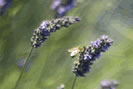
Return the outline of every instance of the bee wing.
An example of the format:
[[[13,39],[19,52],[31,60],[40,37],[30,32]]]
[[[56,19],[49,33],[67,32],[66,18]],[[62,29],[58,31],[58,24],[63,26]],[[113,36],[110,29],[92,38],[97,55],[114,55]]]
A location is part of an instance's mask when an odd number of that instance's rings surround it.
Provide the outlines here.
[[[80,51],[79,47],[75,47],[75,48],[68,49],[68,52],[70,52],[70,56],[74,57],[75,56],[80,52]]]

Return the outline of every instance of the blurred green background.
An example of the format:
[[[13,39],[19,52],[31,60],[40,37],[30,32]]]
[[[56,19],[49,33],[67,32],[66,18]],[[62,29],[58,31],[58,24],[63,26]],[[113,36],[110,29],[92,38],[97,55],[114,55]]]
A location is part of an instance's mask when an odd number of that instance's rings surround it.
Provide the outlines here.
[[[117,89],[132,89],[133,87],[133,36],[133,0],[77,0],[76,7],[71,10],[67,15],[74,16],[78,16],[82,19],[80,22],[71,26],[67,28],[64,28],[56,32],[51,34],[47,41],[39,48],[34,50],[31,57],[31,65],[29,70],[25,72],[17,89],[55,89],[63,83],[65,84],[65,89],[69,89],[71,88],[74,75],[71,71],[72,69],[73,61],[69,54],[66,49],[72,48],[79,45],[89,45],[90,40],[94,40],[104,34],[114,39],[114,44],[107,52],[102,54],[101,58],[95,62],[90,71],[85,78],[78,78],[75,89],[98,89],[100,85],[100,81],[106,79],[118,80],[121,83]],[[44,20],[52,19],[55,13],[49,8],[53,0],[13,0],[12,5],[8,8],[3,16],[0,16],[0,89],[13,89],[22,69],[15,64],[21,59],[25,59],[29,51],[31,46],[30,42],[30,38],[34,30],[38,27],[40,23]]]

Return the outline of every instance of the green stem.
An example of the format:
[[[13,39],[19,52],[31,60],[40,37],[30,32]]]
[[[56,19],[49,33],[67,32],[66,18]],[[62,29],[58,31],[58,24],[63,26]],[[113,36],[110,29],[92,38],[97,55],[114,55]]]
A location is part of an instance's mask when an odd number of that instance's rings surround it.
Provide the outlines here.
[[[18,86],[23,74],[27,64],[30,59],[30,56],[32,52],[33,48],[32,46],[30,50],[30,51],[25,61],[25,63],[23,68],[18,79],[14,88],[15,89],[17,89]]]
[[[77,76],[75,74],[74,80],[72,86],[72,88],[70,89],[74,89],[77,78]]]

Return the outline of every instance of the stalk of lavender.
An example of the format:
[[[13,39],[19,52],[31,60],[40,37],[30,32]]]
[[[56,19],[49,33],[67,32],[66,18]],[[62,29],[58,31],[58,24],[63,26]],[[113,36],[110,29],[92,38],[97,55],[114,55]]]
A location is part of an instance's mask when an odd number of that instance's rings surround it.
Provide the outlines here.
[[[77,77],[78,76],[75,76],[73,81],[72,88],[70,89],[74,89],[76,83]]]
[[[104,34],[101,38],[96,40],[97,41],[92,41],[90,42],[90,46],[85,47],[84,45],[83,50],[84,51],[79,52],[79,56],[77,61],[74,62],[74,65],[73,70],[72,70],[76,77],[76,78],[79,77],[85,77],[85,74],[89,72],[92,64],[93,64],[94,61],[100,57],[102,52],[106,52],[107,49],[112,45],[113,41],[114,40],[107,38],[109,37],[105,35]],[[73,84],[72,89],[74,89],[75,84]]]
[[[69,16],[67,17],[66,17],[55,19],[48,21],[43,21],[40,26],[36,29],[35,30],[32,37],[31,38],[31,44],[32,46],[27,58],[26,59],[24,66],[17,81],[15,86],[14,89],[17,89],[17,85],[18,86],[23,74],[26,67],[28,63],[29,60],[30,62],[30,56],[32,52],[33,48],[37,48],[40,47],[43,42],[47,39],[51,32],[56,32],[56,30],[58,30],[63,27],[68,27],[70,25],[75,23],[79,21],[79,18],[77,17],[73,17]]]
[[[48,21],[43,21],[39,27],[35,30],[32,37],[31,36],[31,41],[32,47],[36,48],[41,46],[42,43],[47,39],[51,32],[55,32],[61,28],[64,27],[68,27],[70,25],[80,21],[78,17],[66,16],[66,17],[55,19]]]
[[[25,69],[27,65],[29,60],[30,60],[30,56],[33,50],[33,47],[31,47],[30,51],[26,59],[25,58],[25,62],[24,67],[23,67],[19,77],[14,88],[15,89],[17,89],[18,86],[23,74]]]

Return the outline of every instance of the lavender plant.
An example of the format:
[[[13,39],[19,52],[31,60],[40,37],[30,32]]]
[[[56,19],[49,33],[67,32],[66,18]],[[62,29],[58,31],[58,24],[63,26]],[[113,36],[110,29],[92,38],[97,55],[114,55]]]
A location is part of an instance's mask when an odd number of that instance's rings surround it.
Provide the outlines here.
[[[30,56],[33,50],[33,48],[37,48],[41,46],[43,42],[47,39],[51,32],[55,32],[63,27],[67,27],[72,24],[79,22],[81,20],[77,17],[68,16],[66,17],[55,19],[49,20],[47,21],[43,21],[40,26],[36,29],[34,30],[33,35],[31,38],[31,44],[32,46],[28,55],[26,59],[25,60],[24,66],[18,79],[14,88],[15,89],[17,89],[18,83],[19,85],[20,79],[21,79],[25,69],[28,64],[29,60],[30,60]]]
[[[75,77],[72,87],[72,89],[74,89],[75,84],[77,76],[78,77],[85,77],[85,74],[89,72],[92,64],[93,64],[94,61],[100,57],[102,52],[106,52],[111,45],[112,45],[113,41],[113,40],[108,38],[108,36],[104,35],[99,39],[98,39],[95,41],[91,41],[89,46],[85,46],[81,48],[81,47],[77,49],[81,51],[76,51],[80,53],[77,55],[79,55],[77,59],[79,59],[75,61],[74,64],[72,71],[75,75]],[[73,55],[74,56],[77,54]],[[72,55],[72,52],[71,53]]]

